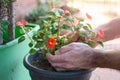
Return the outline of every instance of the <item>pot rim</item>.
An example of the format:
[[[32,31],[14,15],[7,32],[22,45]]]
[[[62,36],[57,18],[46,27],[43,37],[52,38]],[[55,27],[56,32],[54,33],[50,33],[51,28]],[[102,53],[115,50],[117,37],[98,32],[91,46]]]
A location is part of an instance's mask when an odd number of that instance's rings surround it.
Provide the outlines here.
[[[0,45],[0,50],[13,46],[17,44],[18,44],[18,40],[20,37],[17,38],[9,42],[4,44],[5,45]],[[32,32],[36,31],[40,28],[39,25],[35,24],[33,24],[29,23],[30,26],[34,26],[34,28],[29,32],[28,33],[30,36],[34,34]],[[26,36],[25,34],[23,35],[21,36],[23,36],[27,37]]]
[[[73,74],[75,76],[79,76],[86,73],[86,74],[91,72],[95,69],[86,69],[88,70],[84,69],[78,70],[66,72],[54,72],[46,70],[40,69],[36,67],[29,62],[28,58],[30,58],[30,56],[35,56],[33,55],[27,54],[24,58],[24,62],[23,62],[25,67],[30,71],[28,72],[35,72],[39,74],[43,74],[47,76],[49,75],[50,76],[54,76],[52,75],[56,76],[60,76],[65,77],[66,76],[73,77]]]

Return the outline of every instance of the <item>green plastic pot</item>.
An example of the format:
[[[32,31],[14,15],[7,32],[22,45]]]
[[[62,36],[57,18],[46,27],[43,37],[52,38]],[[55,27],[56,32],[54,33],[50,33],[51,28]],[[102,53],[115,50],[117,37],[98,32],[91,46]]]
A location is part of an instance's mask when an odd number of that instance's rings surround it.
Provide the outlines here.
[[[4,45],[0,45],[0,80],[30,80],[30,79],[28,71],[24,68],[23,63],[23,59],[26,54],[27,52],[28,54],[30,47],[29,49],[28,43],[31,41],[27,39],[27,38],[23,41],[19,43],[18,42],[19,37],[18,38],[12,41],[7,43]],[[34,27],[33,28],[28,34],[32,36],[32,34],[40,28],[38,25],[30,24],[29,23],[30,27]],[[19,36],[21,36],[20,35],[18,32]]]
[[[1,28],[0,30],[0,44],[4,43],[3,42],[3,37],[2,39],[3,34]]]

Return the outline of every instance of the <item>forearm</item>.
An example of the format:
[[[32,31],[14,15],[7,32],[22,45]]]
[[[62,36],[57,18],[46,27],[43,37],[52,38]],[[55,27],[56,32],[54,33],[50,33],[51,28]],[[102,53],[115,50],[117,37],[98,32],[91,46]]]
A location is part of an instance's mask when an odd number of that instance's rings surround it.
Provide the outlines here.
[[[111,21],[108,23],[102,25],[95,29],[97,30],[102,29],[103,30],[105,34],[104,35],[103,41],[106,41],[114,39],[120,37],[120,30],[119,32],[120,28],[120,18],[116,18],[118,19],[115,19]]]
[[[101,53],[103,54],[99,54],[95,56],[93,61],[94,67],[108,68],[111,68],[120,70],[120,50],[113,50],[109,51],[104,51],[100,52],[102,51],[98,51],[96,52]]]

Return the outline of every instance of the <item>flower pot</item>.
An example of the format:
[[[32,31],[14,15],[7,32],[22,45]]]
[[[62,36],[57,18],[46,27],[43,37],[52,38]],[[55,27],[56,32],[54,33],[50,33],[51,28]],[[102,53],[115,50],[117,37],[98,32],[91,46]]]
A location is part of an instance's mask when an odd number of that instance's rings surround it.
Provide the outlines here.
[[[3,37],[2,39],[3,34],[1,28],[0,30],[0,44],[4,43],[3,42]]]
[[[14,40],[3,45],[0,45],[0,80],[30,80],[29,74],[25,68],[24,69],[23,63],[23,59],[26,54],[27,52],[28,54],[30,47],[29,49],[28,43],[30,42],[27,38],[23,41],[19,43],[18,44],[18,40],[19,38],[15,39]],[[39,26],[38,25],[30,24],[29,25],[30,27],[34,27],[32,29],[28,34],[32,36],[33,32],[39,29]],[[25,34],[24,36],[26,36]]]
[[[91,73],[93,70],[89,69],[91,70],[80,70],[76,71],[62,72],[54,72],[46,70],[40,69],[36,67],[31,64],[32,61],[39,56],[41,55],[38,53],[34,54],[36,55],[31,55],[29,54],[25,56],[24,61],[24,66],[28,69],[32,80],[89,80],[90,79]]]

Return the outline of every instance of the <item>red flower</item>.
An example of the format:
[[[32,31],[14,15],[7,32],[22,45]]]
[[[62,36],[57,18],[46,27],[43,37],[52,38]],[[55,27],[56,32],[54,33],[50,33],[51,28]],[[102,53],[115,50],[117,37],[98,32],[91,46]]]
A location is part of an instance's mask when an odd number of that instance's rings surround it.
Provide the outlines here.
[[[73,24],[75,26],[77,26],[79,22],[77,19],[74,19]]]
[[[92,20],[91,14],[90,16],[87,12],[86,14],[86,17],[91,20]]]
[[[104,34],[104,31],[100,29],[97,33],[96,37],[101,38],[103,38]]]
[[[66,15],[71,13],[67,10],[64,10],[64,14]]]
[[[71,25],[71,23],[69,22],[64,23],[66,24],[66,26],[70,27]]]
[[[21,21],[17,22],[17,24],[15,25],[20,26],[24,26],[29,23],[25,20],[23,18]]]
[[[55,44],[56,44],[56,40],[53,38],[49,38],[47,42],[47,48],[54,48]]]

